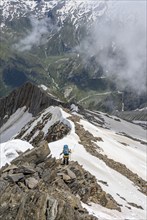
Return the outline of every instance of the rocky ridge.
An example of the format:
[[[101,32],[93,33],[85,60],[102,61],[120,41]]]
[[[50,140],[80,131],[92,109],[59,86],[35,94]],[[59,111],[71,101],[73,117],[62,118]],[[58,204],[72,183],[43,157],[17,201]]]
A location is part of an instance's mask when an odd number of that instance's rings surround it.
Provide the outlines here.
[[[97,146],[94,144],[98,141],[103,141],[102,138],[96,137],[93,136],[90,132],[85,130],[82,125],[81,126],[78,122],[80,121],[80,117],[74,116],[70,117],[70,118],[75,124],[76,133],[78,134],[80,138],[80,142],[90,154],[97,157],[105,162],[108,166],[117,171],[128,178],[129,179],[136,185],[138,186],[140,191],[146,195],[147,195],[146,186],[146,181],[144,180],[136,174],[134,173],[125,166],[125,165],[115,161],[109,158],[105,155],[103,154],[101,149],[99,148],[97,151]]]
[[[90,158],[92,155],[103,162],[114,171],[121,174],[123,179],[128,179],[136,190],[144,196],[146,195],[146,182],[134,172],[129,169],[123,162],[118,162],[119,158],[115,160],[110,159],[109,156],[105,155],[103,149],[99,147],[99,143],[107,141],[97,135],[96,137],[92,134],[90,129],[86,130],[79,120],[83,119],[87,123],[88,121],[96,125],[97,129],[108,130],[112,134],[110,129],[105,120],[102,113],[98,112],[92,112],[80,109],[78,113],[72,112],[71,107],[69,103],[64,103],[58,100],[46,91],[40,90],[36,92],[39,88],[31,85],[26,88],[33,88],[30,93],[26,92],[30,100],[19,98],[21,91],[16,99],[6,98],[4,102],[7,110],[10,102],[11,110],[13,113],[13,104],[15,107],[15,112],[19,107],[23,107],[23,102],[35,117],[15,135],[13,138],[27,141],[33,145],[34,149],[21,154],[21,145],[20,148],[19,157],[12,161],[10,166],[7,165],[1,169],[0,174],[1,200],[0,215],[3,219],[7,219],[5,215],[6,209],[9,216],[15,216],[14,219],[26,219],[25,216],[29,219],[34,215],[34,220],[38,218],[45,219],[66,219],[64,215],[67,211],[68,220],[72,215],[72,219],[95,219],[95,217],[89,216],[87,212],[79,205],[80,201],[90,206],[90,203],[99,204],[108,209],[112,209],[123,212],[124,206],[132,211],[134,207],[139,210],[145,210],[143,203],[133,202],[133,198],[126,198],[124,194],[122,197],[121,190],[114,193],[122,200],[125,201],[125,205],[111,193],[109,194],[105,192],[111,185],[110,180],[104,181],[103,177],[98,178],[96,173],[95,177],[90,174],[91,170],[89,172],[84,170],[83,167],[76,162],[71,161],[67,167],[61,166],[61,159],[56,159],[51,157],[48,147],[48,142],[53,153],[55,153],[53,147],[59,146],[56,150],[61,150],[60,146],[68,139],[75,137],[79,151],[81,146],[87,151]],[[36,95],[40,96],[37,109],[33,109],[32,102],[35,102],[35,95],[32,95],[34,90]],[[117,123],[121,126],[121,119],[105,114],[106,117],[113,119],[113,123]],[[47,108],[42,110],[40,103],[45,96],[46,103]],[[83,164],[78,158],[78,154],[74,153],[73,160]],[[136,141],[145,146],[146,143],[134,138],[134,145]],[[89,170],[91,163],[87,162],[88,166],[85,169]],[[9,143],[4,150],[8,150],[9,155]],[[125,143],[117,141],[126,146],[130,146]],[[17,204],[21,197],[21,204]],[[15,200],[15,194],[19,196]],[[58,158],[57,154],[53,155]],[[35,204],[38,209],[34,208]],[[49,105],[53,102],[53,106]],[[128,136],[129,140],[132,137]],[[70,205],[67,205],[67,200]],[[40,142],[46,140],[47,142]],[[83,155],[82,160],[85,159]],[[64,139],[63,143],[61,139]],[[26,210],[29,210],[28,214]]]
[[[81,205],[80,200],[85,203],[94,202],[110,209],[116,209],[120,211],[120,207],[110,195],[105,193],[98,184],[95,177],[85,170],[76,162],[72,162],[67,166],[60,165],[61,161],[51,157],[49,148],[47,142],[41,142],[34,148],[22,154],[17,158],[12,161],[11,165],[7,165],[0,170],[0,211],[0,219],[6,220],[11,219],[17,219],[52,220],[65,219],[88,220],[96,220],[97,218],[88,214],[86,210]]]
[[[37,88],[39,87],[28,82],[21,87],[12,91],[8,96],[0,99],[0,126],[5,123],[8,119],[17,109],[25,106],[28,111],[34,116],[35,116],[43,110],[49,106],[54,105],[54,106],[58,106],[62,105],[63,107],[67,107],[70,105],[69,104],[62,102],[58,99],[50,94],[39,88]]]

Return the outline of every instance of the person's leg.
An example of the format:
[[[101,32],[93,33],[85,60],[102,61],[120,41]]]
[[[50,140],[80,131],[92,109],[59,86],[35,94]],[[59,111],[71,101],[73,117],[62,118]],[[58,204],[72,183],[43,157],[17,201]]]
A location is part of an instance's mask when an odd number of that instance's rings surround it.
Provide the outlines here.
[[[66,162],[67,166],[69,163],[69,157],[65,158],[68,160],[66,160],[67,164]]]
[[[63,164],[65,165],[66,160],[65,162],[65,159],[67,158],[63,157]]]

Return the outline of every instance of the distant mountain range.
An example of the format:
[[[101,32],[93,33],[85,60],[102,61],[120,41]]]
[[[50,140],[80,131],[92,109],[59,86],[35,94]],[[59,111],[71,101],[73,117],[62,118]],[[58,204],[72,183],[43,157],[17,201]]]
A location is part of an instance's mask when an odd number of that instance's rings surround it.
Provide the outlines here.
[[[1,0],[0,4],[1,32],[0,38],[1,40],[0,63],[0,97],[5,96],[13,89],[18,87],[28,81],[35,83],[36,85],[43,84],[50,88],[50,92],[61,98],[63,101],[68,100],[78,102],[86,108],[95,109],[110,112],[122,109],[122,104],[125,103],[125,110],[130,110],[145,106],[147,101],[145,93],[136,93],[133,89],[128,86],[124,89],[118,88],[115,77],[108,77],[105,73],[103,66],[95,54],[86,57],[86,53],[90,50],[90,43],[88,49],[84,45],[84,39],[89,37],[91,33],[91,27],[100,21],[106,19],[105,14],[107,13],[108,1],[76,0],[55,0],[29,1],[21,0],[19,1]]]

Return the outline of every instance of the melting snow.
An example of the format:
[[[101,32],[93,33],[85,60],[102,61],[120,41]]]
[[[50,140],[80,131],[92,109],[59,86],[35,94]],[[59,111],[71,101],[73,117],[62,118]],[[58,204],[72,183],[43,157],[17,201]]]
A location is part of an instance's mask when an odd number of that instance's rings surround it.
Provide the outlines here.
[[[129,169],[136,173],[141,177],[146,180],[146,162],[145,164],[146,158],[146,146],[141,144],[137,142],[124,137],[123,138],[120,136],[114,133],[113,131],[101,128],[98,129],[98,128],[88,122],[81,120],[80,124],[82,124],[85,130],[87,130],[96,137],[101,137],[103,141],[97,142],[98,146],[102,148],[105,154],[110,158],[115,160],[116,161],[126,165]],[[137,167],[136,164],[140,164]],[[140,126],[138,129],[140,130]],[[126,145],[123,144],[127,143],[126,144]],[[127,134],[127,129],[126,132]]]
[[[32,118],[32,113],[31,115],[28,111],[24,111],[26,110],[26,107],[22,107],[24,108],[19,108],[15,113],[11,115],[7,122],[0,128],[0,143],[6,142],[6,141],[10,140],[10,138],[17,134],[19,131],[20,133],[21,128],[25,126]]]
[[[62,151],[64,144],[68,144],[72,151],[71,158],[69,159],[76,161],[83,166],[84,169],[88,171],[93,175],[94,175],[104,191],[112,196],[121,206],[122,212],[107,209],[97,204],[82,204],[89,212],[97,217],[102,220],[110,219],[123,220],[127,219],[138,220],[138,219],[145,220],[146,212],[146,196],[139,191],[137,186],[123,175],[107,166],[103,161],[93,156],[86,151],[84,147],[78,142],[80,141],[79,137],[75,132],[75,127],[72,121],[68,120],[69,114],[65,112],[59,107],[48,107],[42,114],[31,126],[31,130],[36,123],[37,125],[37,121],[42,120],[43,115],[49,112],[52,114],[52,118],[51,118],[43,129],[44,132],[47,132],[48,128],[57,121],[61,121],[71,127],[71,131],[67,136],[60,140],[48,144],[51,150],[51,152],[53,157],[60,158],[60,154]],[[98,145],[103,149],[105,154],[107,154],[109,158],[115,159],[115,161],[119,161],[124,164],[134,172],[145,178],[145,174],[144,172],[146,169],[145,150],[145,146],[139,143],[134,140],[128,141],[129,146],[125,146],[119,142],[119,137],[121,142],[124,137],[124,143],[131,139],[118,135],[114,130],[118,127],[115,125],[111,126],[112,120],[109,120],[110,125],[111,129],[110,130],[99,127],[97,127],[82,119],[80,122],[85,128],[95,136],[101,137],[104,141],[102,142],[98,142]],[[18,151],[24,151],[27,149],[32,147],[29,143],[19,140],[14,140],[1,144],[0,147],[1,166],[7,162],[8,164],[13,159],[18,156]],[[138,129],[134,134],[133,129],[133,124],[130,124],[131,128],[131,134],[135,135],[136,134],[140,135],[140,126],[135,125],[134,129]],[[143,208],[143,209],[136,208],[128,204],[128,202],[132,202]],[[122,126],[129,127],[125,131],[126,133],[130,131],[128,122],[126,122],[127,126],[125,125],[125,121],[123,121]],[[103,184],[100,180],[107,182],[107,185]],[[120,128],[121,126],[121,122],[118,122],[113,119],[116,123],[120,123]],[[137,149],[131,145],[136,144]],[[104,119],[108,122],[108,120],[104,115]],[[27,132],[30,132],[29,128]]]
[[[32,145],[25,141],[20,140],[16,139],[17,140],[13,140],[0,144],[0,167],[4,166],[6,163],[10,164],[10,162],[14,159],[20,155],[18,154],[24,152],[28,149],[34,148],[32,146]]]
[[[34,12],[38,17],[43,16],[41,17],[45,16],[45,13],[53,9],[58,5],[59,5],[59,10],[58,8],[57,13],[61,22],[65,22],[64,21],[67,17],[70,14],[74,23],[79,19],[80,20],[83,16],[83,15],[87,13],[92,12],[90,16],[87,16],[87,21],[90,20],[94,20],[98,17],[104,14],[104,13],[106,9],[106,2],[101,0],[97,1],[89,0],[67,0],[69,1],[55,0],[45,1],[38,2],[34,0],[17,0],[13,1],[9,0],[1,0],[0,3],[0,9],[2,9],[2,15],[4,20],[8,19],[18,18],[21,16],[27,16],[27,13],[31,11],[35,11]]]
[[[44,85],[39,86],[44,90],[45,90],[45,91],[49,89]]]

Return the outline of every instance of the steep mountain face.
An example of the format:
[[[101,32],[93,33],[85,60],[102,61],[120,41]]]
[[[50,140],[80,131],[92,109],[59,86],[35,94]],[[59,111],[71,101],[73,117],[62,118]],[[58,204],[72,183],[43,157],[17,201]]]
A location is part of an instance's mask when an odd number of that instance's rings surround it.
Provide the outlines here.
[[[21,93],[25,94],[23,87],[17,91],[13,97],[13,101],[10,102],[10,97],[6,99],[5,102],[8,109],[8,104],[7,99],[11,104],[11,111],[5,123],[1,126],[0,135],[1,144],[0,145],[0,166],[2,167],[0,171],[0,213],[1,219],[22,219],[31,218],[35,220],[44,219],[85,219],[89,220],[102,219],[136,219],[145,219],[146,213],[146,143],[146,130],[140,126],[126,121],[115,116],[111,116],[102,112],[85,110],[74,104],[66,104],[59,101],[49,93],[48,89],[44,86],[38,87],[32,86],[28,83],[25,88],[28,98],[24,103],[19,97]],[[63,144],[68,144],[71,150],[70,160],[69,165],[62,165],[62,159],[60,155],[63,149]],[[38,95],[41,98],[36,109],[32,108],[34,102]],[[47,104],[42,108],[39,104],[45,99]],[[27,92],[27,88],[32,88],[28,90],[33,92]]]
[[[1,45],[0,60],[1,64],[0,71],[0,97],[8,94],[12,89],[22,85],[28,81],[38,84],[44,84],[49,87],[52,91],[71,101],[79,101],[81,105],[87,108],[93,108],[111,112],[114,110],[121,110],[122,102],[122,96],[118,91],[114,82],[114,78],[104,76],[104,71],[100,61],[97,60],[97,56],[92,54],[85,58],[79,48],[84,46],[83,39],[88,38],[91,33],[91,28],[93,24],[98,22],[104,18],[107,8],[107,1],[77,0],[58,1],[54,0],[35,1],[19,1],[1,0],[0,6],[1,18]],[[130,96],[126,95],[124,100],[126,108],[131,110],[137,108],[147,101],[145,95],[139,95],[129,90]]]
[[[44,109],[49,106],[54,105],[56,106],[61,105],[64,107],[68,107],[68,104],[65,103],[60,101],[58,98],[49,93],[47,88],[45,86],[39,87],[34,85],[30,83],[26,83],[25,85],[17,89],[10,93],[7,97],[0,99],[0,111],[1,115],[0,119],[0,126],[2,126],[2,124],[6,122],[11,115],[16,112],[16,110],[25,106],[26,110],[27,110],[34,116],[35,116]],[[44,89],[45,87],[45,91]]]

